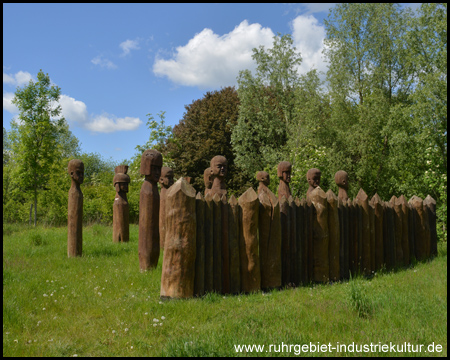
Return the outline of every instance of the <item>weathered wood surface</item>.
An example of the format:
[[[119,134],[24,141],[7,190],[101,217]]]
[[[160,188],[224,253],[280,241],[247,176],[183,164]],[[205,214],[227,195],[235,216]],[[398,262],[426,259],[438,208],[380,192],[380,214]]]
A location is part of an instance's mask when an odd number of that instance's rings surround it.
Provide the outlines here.
[[[329,281],[329,241],[328,218],[328,204],[325,192],[318,186],[309,195],[312,203],[316,211],[313,220],[313,280],[319,282],[325,282]]]
[[[381,269],[384,263],[383,237],[383,203],[381,199],[377,193],[372,198],[370,202],[373,207],[374,211],[374,219],[375,241],[375,259],[374,270],[376,271]]]
[[[326,192],[326,194],[328,205],[328,220],[329,242],[329,277],[331,281],[336,281],[340,280],[340,229],[339,218],[338,199],[331,189]]]
[[[83,195],[80,189],[73,186],[69,189],[68,202],[68,243],[67,249],[68,253],[68,257],[73,257],[82,256],[82,230],[83,208]]]
[[[289,196],[288,200],[289,210],[289,240],[290,256],[289,260],[290,264],[290,283],[295,286],[298,286],[299,280],[297,274],[297,269],[298,265],[297,260],[296,232],[296,209],[294,200],[292,196]]]
[[[437,256],[437,230],[436,207],[436,202],[429,194],[425,199],[423,203],[426,208],[427,208],[430,233],[430,256]]]
[[[239,206],[237,200],[233,194],[229,201],[228,214],[229,236],[229,252],[230,274],[230,292],[235,295],[241,291],[240,268],[239,240],[240,229],[239,226]]]
[[[129,242],[129,205],[127,199],[123,197],[118,194],[116,194],[113,205],[113,242],[117,243],[122,242]]]
[[[159,213],[160,199],[156,183],[145,180],[142,185],[140,193],[139,216],[139,242],[138,246],[139,250],[139,262],[141,271],[143,271],[156,268],[160,254]]]
[[[420,197],[414,196],[408,201],[412,205],[415,221],[415,255],[416,259],[420,261],[429,258],[430,254],[430,231],[428,217],[428,212],[426,208],[423,203],[423,201]]]
[[[198,192],[195,199],[196,211],[196,249],[195,266],[194,289],[194,295],[198,296],[202,296],[205,292],[205,226],[205,201],[201,193]]]
[[[260,204],[259,209],[259,246],[261,277],[261,288],[264,289],[276,288],[281,286],[281,236],[280,209],[277,197],[268,189],[266,191],[260,192],[258,196]]]
[[[229,251],[229,235],[228,204],[226,195],[222,195],[221,199],[222,205],[221,214],[222,212],[222,294],[230,294],[230,274]]]
[[[361,271],[365,276],[370,275],[372,270],[371,265],[371,254],[370,250],[371,246],[370,221],[370,212],[367,193],[365,193],[363,189],[360,189],[357,195],[356,200],[361,210],[361,228],[362,226],[361,235],[361,239],[359,243],[362,247],[361,256]]]
[[[394,211],[394,228],[395,250],[395,260],[396,266],[401,266],[404,264],[403,257],[402,241],[403,233],[402,235],[403,229],[403,221],[402,206],[397,197],[393,195],[390,201],[392,207]]]
[[[401,242],[403,258],[403,265],[410,265],[410,259],[409,236],[409,232],[408,230],[409,226],[408,221],[409,223],[409,207],[406,199],[403,194],[398,198],[398,202],[401,208],[402,224],[402,237]]]
[[[259,201],[256,192],[250,187],[239,199],[238,203],[241,209],[242,220],[241,224],[240,251],[240,257],[241,265],[240,269],[241,275],[241,290],[246,293],[257,291],[261,289],[261,274],[259,256],[258,219],[259,221]]]
[[[166,217],[166,235],[161,280],[161,289],[160,293],[161,297],[176,298],[188,298],[194,295],[195,262],[196,254],[196,234],[197,230],[196,217],[196,195],[195,190],[184,178],[180,178],[168,191],[166,201],[167,208]]]
[[[205,292],[212,292],[214,289],[214,253],[213,249],[214,233],[213,223],[214,215],[214,207],[212,197],[210,193],[205,194],[205,210],[204,208],[205,216],[204,230],[205,238]]]
[[[283,195],[279,203],[280,207],[280,213],[281,235],[281,250],[282,282],[282,286],[286,286],[289,285],[291,277],[290,272],[290,225],[289,204],[287,198]]]
[[[213,197],[213,210],[214,208],[213,217],[213,267],[214,271],[213,278],[213,289],[218,293],[222,293],[223,288],[222,269],[223,265],[222,260],[222,203],[220,197],[217,192]]]

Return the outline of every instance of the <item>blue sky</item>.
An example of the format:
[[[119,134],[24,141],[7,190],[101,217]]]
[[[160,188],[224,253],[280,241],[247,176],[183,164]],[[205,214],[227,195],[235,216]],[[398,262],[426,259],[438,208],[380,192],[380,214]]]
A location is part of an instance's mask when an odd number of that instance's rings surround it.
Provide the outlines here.
[[[326,72],[326,65],[321,55],[325,33],[323,22],[333,4],[265,4],[3,4],[3,126],[8,130],[17,110],[11,103],[15,88],[25,86],[31,78],[35,80],[40,69],[49,74],[53,83],[61,88],[61,104],[63,113],[73,133],[80,141],[83,152],[97,152],[106,159],[117,161],[131,158],[136,152],[135,145],[143,145],[149,138],[146,114],[166,111],[166,124],[174,126],[181,120],[185,111],[185,106],[202,97],[208,91],[218,90],[222,87],[235,85],[239,70],[254,69],[255,65],[251,57],[253,48],[262,45],[270,48],[274,34],[291,34],[304,60],[298,72],[305,72],[313,68]]]

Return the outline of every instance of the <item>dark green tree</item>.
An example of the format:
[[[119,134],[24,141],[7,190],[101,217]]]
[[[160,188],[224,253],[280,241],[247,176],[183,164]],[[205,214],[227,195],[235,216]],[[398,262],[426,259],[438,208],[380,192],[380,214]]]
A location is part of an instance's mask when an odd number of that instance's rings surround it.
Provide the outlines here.
[[[173,141],[168,143],[167,150],[173,160],[173,167],[176,177],[189,176],[193,178],[194,187],[200,191],[204,191],[204,183],[203,176],[204,170],[210,166],[210,160],[217,155],[224,155],[228,161],[228,173],[226,181],[229,192],[238,192],[249,185],[248,180],[236,166],[235,160],[230,141],[232,127],[237,123],[239,101],[237,93],[234,87],[225,87],[219,91],[207,92],[203,98],[194,101],[189,105],[185,106],[186,110],[182,120],[173,128]]]

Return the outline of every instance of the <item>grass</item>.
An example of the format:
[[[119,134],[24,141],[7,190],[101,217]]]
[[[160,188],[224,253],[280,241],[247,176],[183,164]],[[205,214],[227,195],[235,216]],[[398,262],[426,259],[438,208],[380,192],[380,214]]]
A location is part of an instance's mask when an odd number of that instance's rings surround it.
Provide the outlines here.
[[[407,269],[392,272],[380,271],[371,280],[357,277],[345,282],[328,285],[315,285],[248,295],[226,296],[212,293],[196,299],[163,301],[159,299],[162,253],[156,271],[141,273],[138,269],[138,226],[130,225],[130,243],[115,245],[112,241],[112,227],[93,225],[83,228],[83,257],[67,259],[67,228],[33,228],[26,226],[3,224],[3,356],[261,356],[298,356],[292,351],[265,352],[272,345],[332,344],[399,344],[424,345],[424,350],[432,343],[442,345],[442,351],[433,353],[345,352],[308,353],[307,356],[447,356],[447,242],[439,242],[439,256],[431,261],[417,263]],[[233,345],[265,345],[264,352],[247,352],[237,353]]]

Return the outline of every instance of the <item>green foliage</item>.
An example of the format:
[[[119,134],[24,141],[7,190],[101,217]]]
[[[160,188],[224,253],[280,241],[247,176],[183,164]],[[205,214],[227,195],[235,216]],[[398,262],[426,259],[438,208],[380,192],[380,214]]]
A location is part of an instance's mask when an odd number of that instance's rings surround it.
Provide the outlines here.
[[[295,91],[298,86],[297,66],[301,64],[301,57],[296,51],[291,36],[287,34],[282,36],[275,36],[272,48],[266,50],[263,46],[253,49],[253,58],[257,64],[257,71],[254,77],[249,70],[241,71],[238,76],[239,114],[236,126],[233,127],[231,141],[236,158],[236,163],[248,177],[253,178],[256,172],[262,170],[267,166],[271,167],[283,160],[286,145],[288,138],[288,128],[297,120]]]
[[[17,119],[13,119],[9,136],[13,166],[6,169],[14,174],[8,177],[9,185],[15,182],[15,187],[23,192],[33,191],[34,200],[34,223],[36,227],[38,191],[48,189],[48,184],[51,174],[50,170],[56,162],[62,158],[66,152],[78,150],[78,141],[70,132],[64,118],[60,116],[61,109],[60,105],[55,106],[59,99],[61,91],[59,87],[50,85],[50,77],[41,70],[37,75],[37,83],[30,80],[29,84],[16,90],[12,103],[18,107],[20,113]]]

